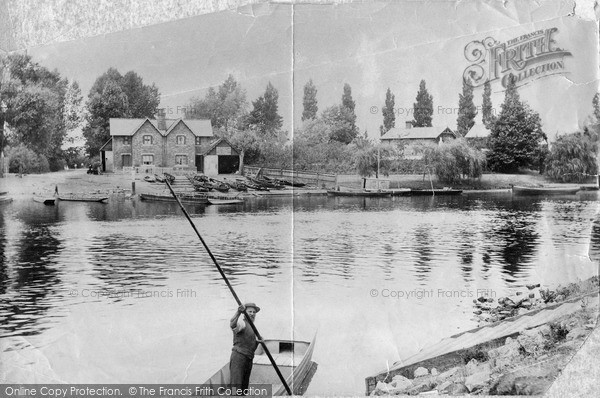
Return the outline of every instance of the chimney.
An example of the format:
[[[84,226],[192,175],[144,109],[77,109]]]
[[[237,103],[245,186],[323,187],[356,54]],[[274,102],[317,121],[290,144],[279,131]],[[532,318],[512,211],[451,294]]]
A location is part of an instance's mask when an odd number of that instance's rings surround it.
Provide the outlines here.
[[[412,121],[406,121],[405,124],[405,128],[408,129],[412,128]]]
[[[157,117],[157,127],[159,131],[167,131],[166,126],[165,113],[165,109],[163,108],[159,109],[158,108]]]

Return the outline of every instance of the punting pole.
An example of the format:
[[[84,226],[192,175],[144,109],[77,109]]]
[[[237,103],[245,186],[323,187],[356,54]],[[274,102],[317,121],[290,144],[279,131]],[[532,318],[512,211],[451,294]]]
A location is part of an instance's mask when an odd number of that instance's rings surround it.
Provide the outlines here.
[[[188,213],[182,204],[179,198],[175,193],[168,179],[165,179],[165,183],[189,222],[202,244],[214,263],[222,278],[228,287],[239,307],[242,303],[219,264],[217,260],[205,242]],[[269,359],[288,394],[288,395],[292,395],[292,391],[288,385],[273,358],[256,327],[244,309],[243,314],[246,320],[253,330]]]

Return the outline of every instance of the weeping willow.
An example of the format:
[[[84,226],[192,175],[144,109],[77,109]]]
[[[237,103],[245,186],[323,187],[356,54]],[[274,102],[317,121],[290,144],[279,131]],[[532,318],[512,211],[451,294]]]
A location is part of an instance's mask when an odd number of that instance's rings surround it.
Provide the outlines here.
[[[563,182],[582,182],[587,176],[598,174],[598,134],[592,131],[586,129],[583,133],[580,132],[559,136],[556,141],[552,146],[549,154],[546,160],[546,175],[553,180]]]

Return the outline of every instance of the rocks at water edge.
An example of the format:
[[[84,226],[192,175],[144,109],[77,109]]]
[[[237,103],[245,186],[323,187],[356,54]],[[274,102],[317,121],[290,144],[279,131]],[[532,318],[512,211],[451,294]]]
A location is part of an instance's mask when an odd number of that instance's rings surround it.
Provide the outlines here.
[[[413,374],[414,378],[422,377],[427,375],[429,374],[429,370],[426,368],[422,367],[418,367],[414,372]]]

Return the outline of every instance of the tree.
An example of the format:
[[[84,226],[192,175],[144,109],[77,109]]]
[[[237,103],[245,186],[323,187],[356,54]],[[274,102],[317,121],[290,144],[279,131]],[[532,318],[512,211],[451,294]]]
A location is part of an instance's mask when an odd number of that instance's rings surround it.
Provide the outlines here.
[[[107,81],[102,88],[102,92],[91,93],[86,105],[87,111],[86,120],[86,124],[83,129],[83,135],[86,141],[85,145],[86,151],[90,156],[98,154],[101,146],[110,138],[109,123],[110,118],[115,118],[130,117],[128,110],[128,101],[127,97],[116,81]]]
[[[277,131],[283,126],[283,119],[278,113],[278,92],[273,85],[269,82],[263,95],[253,102],[253,108],[248,118],[248,124],[256,126],[262,135],[271,136],[276,135]]]
[[[316,96],[317,92],[316,86],[313,83],[312,78],[305,84],[304,89],[303,106],[302,121],[313,119],[317,117],[318,108]]]
[[[358,132],[356,125],[355,102],[352,97],[351,87],[347,82],[343,88],[342,102],[342,106],[348,110],[347,115],[348,115],[347,120],[351,122],[351,127],[354,132],[354,137]]]
[[[83,100],[80,88],[77,82],[73,81],[67,88],[64,101],[63,117],[66,130],[69,131],[76,129],[81,123],[83,119],[83,111],[82,102]]]
[[[355,123],[356,117],[353,112],[348,107],[341,105],[336,105],[327,108],[323,111],[321,117],[323,121],[329,128],[329,139],[331,140],[340,142],[344,144],[349,144],[355,138],[358,133]]]
[[[475,123],[475,118],[477,114],[477,109],[473,102],[473,87],[463,79],[463,90],[462,94],[459,94],[459,102],[457,124],[457,132],[464,137]]]
[[[142,78],[133,71],[127,72],[124,77],[114,68],[109,68],[105,73],[97,78],[89,92],[86,104],[86,114],[83,134],[86,141],[86,152],[91,156],[98,154],[101,146],[110,138],[109,127],[110,118],[152,118],[157,112],[160,101],[160,95],[157,86],[144,84]]]
[[[391,92],[390,88],[387,88],[385,103],[382,109],[383,119],[383,124],[380,128],[380,134],[383,135],[392,128],[395,127],[395,114],[394,110],[395,106],[395,96]]]
[[[448,143],[441,145],[430,146],[424,149],[424,159],[426,164],[431,167],[436,175],[442,182],[451,183],[457,183],[465,179],[471,179],[481,177],[485,163],[485,155],[480,151],[470,147],[464,138],[459,138]]]
[[[256,148],[257,144],[257,140],[258,136],[255,129],[251,128],[244,130],[237,129],[233,128],[229,139],[232,144],[238,152],[240,161],[239,164],[239,171],[242,175],[244,164],[245,154],[250,150]]]
[[[7,156],[9,167],[9,171],[12,173],[40,173],[47,172],[50,170],[47,158],[43,155],[37,153],[23,144],[20,144],[12,148],[9,148],[7,152]]]
[[[3,115],[5,121],[11,128],[12,135],[10,139],[14,145],[22,144],[27,148],[44,157],[52,170],[60,169],[64,163],[62,146],[66,137],[66,122],[63,117],[68,82],[56,71],[50,71],[32,60],[31,56],[19,54],[12,54],[6,57],[2,57],[1,65],[2,69],[2,82],[0,86],[0,94],[7,110]]]
[[[414,108],[414,119],[412,123],[414,127],[432,127],[433,103],[433,97],[427,92],[425,80],[421,80],[416,98],[416,102],[413,104]]]
[[[145,85],[142,78],[133,71],[129,71],[122,78],[120,86],[128,100],[128,113],[134,118],[152,118],[156,114],[160,101],[160,97],[158,89],[153,82],[152,85]]]
[[[206,119],[210,119],[214,128],[223,128],[228,132],[230,128],[239,129],[241,124],[241,119],[246,115],[248,103],[246,97],[246,92],[231,74],[217,89],[211,87],[203,99],[193,98],[186,113],[186,117],[194,119],[202,118]]]
[[[540,149],[546,137],[541,128],[541,121],[538,113],[530,109],[528,105],[520,100],[513,77],[510,77],[507,85],[504,102],[501,108],[501,112],[491,125],[491,133],[489,139],[488,163],[491,169],[500,172],[514,172],[523,167],[536,166],[535,161],[539,156]]]
[[[593,106],[593,112],[597,122],[600,122],[600,94],[598,93],[596,93],[593,98],[593,102],[592,100]]]
[[[585,127],[583,132],[562,135],[558,137],[552,146],[546,160],[545,172],[551,179],[562,182],[581,182],[589,175],[594,175],[598,174],[598,133]]]
[[[489,80],[484,83],[484,87],[482,103],[482,122],[488,129],[494,118],[493,115],[493,111],[491,99],[491,84]]]

